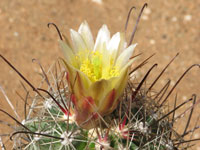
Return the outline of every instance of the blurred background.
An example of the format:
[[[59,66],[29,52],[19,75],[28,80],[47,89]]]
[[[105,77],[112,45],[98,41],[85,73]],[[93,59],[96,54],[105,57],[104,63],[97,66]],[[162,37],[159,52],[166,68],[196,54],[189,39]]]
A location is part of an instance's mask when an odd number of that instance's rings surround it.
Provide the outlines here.
[[[155,62],[159,64],[153,71],[149,77],[146,85],[150,84],[173,57],[179,52],[180,54],[170,66],[162,77],[156,85],[155,90],[159,90],[170,78],[172,81],[171,87],[175,84],[178,79],[189,66],[196,63],[200,63],[200,0],[182,0],[178,1],[170,0],[145,0],[58,0],[0,0],[0,53],[5,57],[26,77],[37,87],[40,83],[42,77],[37,73],[41,73],[39,66],[31,61],[34,58],[38,59],[46,71],[62,54],[58,44],[59,37],[54,27],[47,28],[48,22],[54,22],[63,34],[69,37],[69,28],[77,30],[82,21],[87,20],[95,37],[102,24],[107,24],[112,34],[119,31],[124,31],[124,27],[129,9],[134,5],[136,8],[131,15],[126,37],[128,42],[138,15],[143,5],[147,2],[148,6],[145,10],[139,23],[133,43],[139,43],[134,54],[143,53],[137,60],[137,64],[154,53],[157,54],[143,68],[139,70],[137,75],[138,77],[138,82]],[[23,102],[15,92],[23,94],[23,89],[20,83],[22,81],[14,71],[2,60],[0,60],[0,85],[5,91],[8,97],[16,108],[18,113],[23,116]],[[194,92],[198,95],[197,99],[200,99],[200,70],[196,67],[191,70],[184,78],[170,97],[168,105],[174,106],[174,95],[178,92],[178,104],[190,98]],[[13,112],[7,103],[2,93],[0,91],[0,108],[5,110],[14,116]],[[190,128],[195,124],[200,112],[199,104],[195,109]],[[9,133],[10,129],[4,125],[0,125],[0,134]],[[179,122],[178,130],[185,127],[186,117]],[[0,120],[13,122],[1,112]],[[194,138],[200,138],[200,130],[194,133]],[[192,149],[200,150],[200,144],[198,144]],[[4,142],[9,143],[9,138],[3,138]]]

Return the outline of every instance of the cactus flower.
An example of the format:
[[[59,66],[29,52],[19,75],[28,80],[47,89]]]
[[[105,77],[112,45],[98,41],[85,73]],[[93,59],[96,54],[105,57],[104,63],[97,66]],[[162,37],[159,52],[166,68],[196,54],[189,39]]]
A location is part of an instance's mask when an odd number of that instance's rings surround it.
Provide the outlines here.
[[[119,102],[119,98],[123,91],[127,83],[128,78],[129,68],[133,61],[131,58],[133,52],[136,44],[127,47],[126,41],[125,40],[124,33],[120,33],[118,32],[110,38],[110,33],[106,25],[102,26],[99,31],[95,43],[92,34],[88,25],[85,20],[80,26],[77,32],[71,29],[70,32],[71,35],[72,47],[66,38],[64,41],[60,41],[60,44],[65,56],[65,59],[63,59],[64,65],[67,71],[67,79],[70,90],[72,94],[71,98],[74,105],[75,112],[75,116],[77,124],[83,128],[89,129],[97,126],[99,115],[104,116],[112,112],[117,106]]]

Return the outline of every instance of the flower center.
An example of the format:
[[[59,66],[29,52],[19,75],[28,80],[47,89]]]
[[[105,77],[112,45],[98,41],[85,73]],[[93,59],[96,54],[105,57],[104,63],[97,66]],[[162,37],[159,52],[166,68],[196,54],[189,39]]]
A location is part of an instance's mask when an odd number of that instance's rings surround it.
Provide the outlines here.
[[[80,71],[81,71],[88,76],[91,81],[94,82],[101,79],[107,79],[118,76],[119,74],[119,70],[114,66],[113,65],[113,61],[110,61],[110,64],[105,64],[108,66],[103,65],[103,62],[102,57],[103,57],[101,53],[97,51],[95,52],[91,51],[93,52],[89,52],[88,56],[83,60],[80,59]],[[107,69],[103,69],[103,67],[109,68]]]

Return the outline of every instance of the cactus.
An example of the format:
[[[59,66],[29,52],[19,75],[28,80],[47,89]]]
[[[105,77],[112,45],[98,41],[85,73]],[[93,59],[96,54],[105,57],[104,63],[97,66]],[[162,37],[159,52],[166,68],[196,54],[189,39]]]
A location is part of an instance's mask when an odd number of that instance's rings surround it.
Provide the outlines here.
[[[130,71],[130,78],[116,108],[111,113],[102,115],[97,113],[97,120],[98,124],[89,129],[81,128],[88,120],[77,124],[74,114],[74,104],[72,99],[72,95],[68,82],[65,78],[67,76],[65,70],[60,66],[59,62],[55,63],[46,74],[40,64],[43,74],[43,81],[45,80],[48,86],[46,89],[36,88],[5,58],[1,55],[0,55],[3,60],[21,76],[24,81],[36,92],[36,96],[30,96],[28,90],[25,99],[25,118],[23,121],[19,121],[2,109],[0,111],[12,118],[18,125],[10,136],[10,138],[13,142],[13,149],[42,150],[74,150],[81,150],[85,149],[92,150],[106,150],[110,149],[119,150],[128,149],[132,150],[143,149],[148,149],[152,150],[156,149],[163,150],[167,149],[171,150],[176,149],[186,149],[192,147],[191,142],[200,140],[191,138],[189,140],[185,137],[195,132],[200,126],[195,126],[192,130],[188,130],[194,107],[200,102],[196,100],[196,96],[195,94],[189,99],[177,106],[176,105],[176,98],[174,104],[174,108],[171,110],[165,105],[169,97],[178,84],[188,71],[189,71],[194,67],[200,67],[200,65],[195,64],[188,68],[171,89],[167,92],[170,84],[170,80],[156,93],[151,90],[167,68],[178,55],[178,53],[169,63],[155,80],[148,88],[144,85],[147,80],[149,75],[157,64],[154,64],[147,72],[139,83],[135,83],[135,80],[131,80],[131,77],[137,69],[143,66],[151,56],[145,60],[139,65]],[[174,124],[187,113],[189,113],[189,117],[183,133],[181,134],[174,130]],[[192,101],[194,103],[183,112],[183,113],[175,117],[175,113],[183,106],[188,104]],[[135,33],[135,29],[130,40],[132,42]],[[30,105],[27,105],[27,101],[32,102]],[[146,5],[144,5],[143,10]]]
[[[108,115],[99,119],[100,125],[97,127],[89,130],[83,129],[77,125],[72,114],[68,113],[64,113],[61,109],[61,107],[69,111],[73,106],[71,101],[67,83],[63,77],[65,73],[64,71],[59,71],[53,76],[55,80],[49,80],[48,74],[45,73],[44,78],[47,82],[49,84],[48,91],[41,89],[35,89],[40,95],[26,97],[28,101],[33,103],[29,106],[25,106],[27,107],[26,119],[21,122],[17,122],[19,125],[11,135],[10,139],[14,141],[13,149],[18,149],[43,150],[50,149],[60,149],[65,150],[72,149],[76,150],[89,149],[89,150],[96,149],[129,149],[133,150],[138,149],[171,149],[186,148],[190,146],[187,142],[199,140],[200,139],[195,139],[185,140],[184,137],[189,134],[194,132],[200,127],[196,126],[193,130],[187,130],[188,125],[190,122],[190,118],[183,134],[181,135],[173,130],[173,124],[178,120],[186,113],[189,112],[191,117],[194,107],[199,102],[196,102],[196,95],[194,95],[188,100],[177,106],[175,104],[171,111],[166,111],[168,107],[164,105],[169,95],[176,85],[171,89],[169,93],[165,92],[171,82],[167,82],[165,86],[157,93],[152,96],[151,88],[141,88],[148,75],[154,67],[154,65],[147,73],[141,82],[138,85],[130,80],[121,99],[122,99],[115,111]],[[188,102],[193,101],[193,105],[189,107],[180,115],[176,117],[174,115],[177,110],[184,105],[190,103]],[[190,70],[191,68],[200,65],[194,65],[185,72]],[[58,69],[58,64],[53,67]],[[41,94],[42,91],[47,94]]]

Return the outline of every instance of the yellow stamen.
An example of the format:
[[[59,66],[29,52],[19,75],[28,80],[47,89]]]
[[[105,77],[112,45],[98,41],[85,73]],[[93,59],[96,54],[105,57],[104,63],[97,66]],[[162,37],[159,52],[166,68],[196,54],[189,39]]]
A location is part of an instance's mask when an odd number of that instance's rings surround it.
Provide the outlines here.
[[[103,67],[102,59],[102,55],[100,52],[96,51],[96,52],[91,51],[93,52],[89,52],[88,56],[85,60],[81,59],[83,56],[83,52],[81,55],[79,52],[77,59],[79,56],[80,66],[80,71],[81,71],[86,75],[87,75],[89,79],[93,82],[94,82],[101,79],[107,79],[118,76],[119,75],[119,71],[116,66],[113,66],[113,61],[110,61],[110,64],[106,64],[109,65],[108,69],[103,72],[102,66]],[[86,54],[88,52],[87,50]],[[87,55],[85,54],[84,54],[85,56]]]

